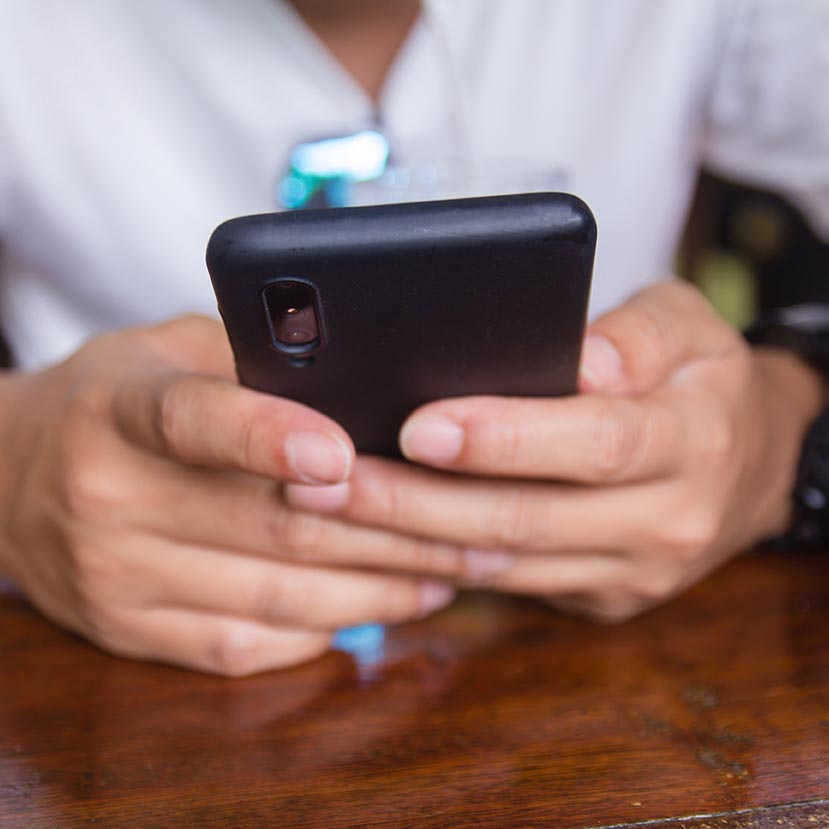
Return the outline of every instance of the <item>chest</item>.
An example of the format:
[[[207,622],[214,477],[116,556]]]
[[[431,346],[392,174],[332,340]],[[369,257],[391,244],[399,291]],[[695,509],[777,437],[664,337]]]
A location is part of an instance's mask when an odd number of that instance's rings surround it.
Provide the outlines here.
[[[293,14],[268,1],[240,4],[183,2],[174,8],[152,1],[128,11],[88,0],[41,54],[20,61],[43,59],[17,86],[9,106],[18,113],[8,139],[16,167],[11,186],[20,209],[12,238],[16,256],[38,273],[84,274],[76,290],[93,289],[111,303],[125,302],[124,281],[139,279],[145,290],[128,298],[138,318],[156,313],[160,294],[171,308],[213,308],[203,264],[204,243],[213,227],[228,216],[271,210],[290,149],[299,141],[361,127],[379,115],[373,103]],[[474,157],[490,168],[515,160],[559,173],[564,188],[583,196],[596,212],[600,230],[595,297],[605,306],[665,265],[692,181],[710,53],[711,13],[708,3],[675,3],[517,0],[507,3],[436,0],[427,7],[390,69],[378,111],[398,156]],[[627,251],[635,242],[639,251],[636,264]]]

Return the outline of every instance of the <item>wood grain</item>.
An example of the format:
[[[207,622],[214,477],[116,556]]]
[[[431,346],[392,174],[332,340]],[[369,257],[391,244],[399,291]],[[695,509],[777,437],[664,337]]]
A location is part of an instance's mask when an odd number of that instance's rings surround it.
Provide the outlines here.
[[[109,657],[43,621],[11,589],[0,593],[0,825],[18,827],[106,826],[291,827],[595,827],[645,825],[692,829],[829,825],[829,557],[755,555],[742,558],[674,603],[620,627],[600,627],[554,614],[530,601],[471,595],[435,618],[391,632],[382,659],[361,665],[337,652],[297,669],[241,680],[224,680]]]

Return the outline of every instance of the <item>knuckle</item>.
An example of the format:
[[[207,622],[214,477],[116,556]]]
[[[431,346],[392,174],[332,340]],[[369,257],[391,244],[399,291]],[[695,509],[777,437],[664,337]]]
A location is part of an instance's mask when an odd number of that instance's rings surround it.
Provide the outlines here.
[[[510,469],[520,465],[523,458],[523,432],[516,421],[508,417],[496,417],[488,420],[480,416],[470,420],[467,424],[466,455],[473,454],[486,465],[497,466],[504,469]]]
[[[56,434],[54,445],[64,466],[69,469],[87,466],[100,456],[97,450],[106,431],[110,428],[109,419],[109,396],[106,389],[99,388],[97,384],[83,382],[69,393],[61,415],[60,430]]]
[[[407,568],[414,572],[431,574],[452,577],[463,577],[465,573],[464,559],[460,547],[456,545],[437,543],[425,540],[413,540],[409,547],[407,557]]]
[[[86,638],[98,647],[106,652],[116,656],[128,658],[136,656],[136,648],[129,637],[111,628],[98,630],[98,629],[87,631],[85,633]]]
[[[272,522],[270,531],[273,535],[279,549],[300,557],[320,552],[323,546],[323,539],[324,529],[322,519],[310,514],[286,511]]]
[[[724,415],[709,418],[704,428],[700,440],[701,445],[698,452],[697,457],[709,469],[719,470],[732,463],[737,443],[736,434],[730,419]]]
[[[407,498],[400,483],[392,479],[383,481],[382,485],[372,486],[368,494],[378,515],[382,516],[383,522],[392,527],[400,526],[405,524],[408,512],[407,505]]]
[[[288,552],[289,545],[286,541],[286,527],[290,522],[294,513],[277,502],[273,505],[269,504],[262,512],[260,524],[264,544],[267,550],[277,553]]]
[[[64,414],[65,422],[71,426],[87,431],[97,423],[108,415],[111,392],[104,382],[96,381],[86,377],[70,390],[67,401],[68,405]]]
[[[300,575],[292,573],[286,570],[266,579],[258,589],[254,601],[254,615],[266,624],[276,625],[292,622],[300,621],[309,615],[309,611],[312,607],[313,597],[304,578]]]
[[[121,501],[124,475],[113,455],[114,446],[106,430],[103,412],[105,406],[104,391],[88,387],[74,393],[64,414],[61,430],[53,445],[60,474],[59,491],[68,514],[82,520],[108,515]]]
[[[112,577],[114,569],[109,557],[101,548],[87,544],[77,543],[70,546],[70,558],[73,582],[76,594],[89,606],[98,606],[106,591],[105,587]]]
[[[189,406],[188,395],[184,393],[179,383],[167,382],[163,386],[159,393],[153,413],[153,419],[152,428],[161,445],[172,450],[181,444],[181,436],[182,410]]]
[[[82,522],[111,517],[112,513],[121,504],[116,482],[108,469],[93,462],[72,464],[64,473],[63,490],[63,500],[67,513],[72,517]]]
[[[219,629],[208,642],[207,649],[207,659],[208,669],[217,674],[228,677],[239,677],[248,675],[254,672],[258,667],[259,644],[254,634],[235,625],[227,625]]]
[[[71,551],[72,589],[78,615],[82,620],[87,634],[96,641],[107,641],[120,626],[119,606],[115,599],[116,567],[105,551],[86,545],[77,545]]]
[[[663,543],[672,560],[687,564],[693,564],[706,555],[718,539],[722,526],[722,516],[716,511],[711,509],[690,511],[674,520],[670,530]]]
[[[524,493],[519,490],[504,490],[496,497],[488,514],[486,536],[487,545],[493,549],[504,548],[517,548],[532,550],[539,546],[541,534],[531,511]]]
[[[70,359],[77,369],[85,374],[87,369],[96,370],[102,354],[111,354],[115,353],[122,354],[129,346],[124,330],[118,330],[100,332],[82,344]]]
[[[676,336],[670,320],[656,308],[647,303],[643,303],[635,308],[631,308],[628,320],[629,330],[634,332],[635,347],[632,351],[632,357],[637,361],[647,365],[659,364],[667,359],[671,359],[676,351]]]
[[[274,425],[272,419],[260,409],[248,410],[240,420],[233,453],[235,456],[234,460],[244,469],[258,469],[262,464],[263,444],[262,435],[273,435]]]
[[[591,459],[594,473],[602,479],[615,480],[623,477],[634,465],[642,441],[643,423],[628,401],[617,399],[603,401],[596,416],[595,427],[594,451]]]
[[[149,426],[161,451],[178,456],[185,461],[203,462],[201,445],[205,436],[201,430],[205,413],[205,381],[203,377],[183,372],[166,369],[160,378],[151,409]],[[240,428],[244,429],[247,419],[239,418]]]
[[[83,621],[84,635],[93,642],[103,649],[113,654],[126,656],[130,655],[132,636],[128,630],[123,614],[119,612],[117,608],[107,604],[90,602],[85,605],[80,615]]]

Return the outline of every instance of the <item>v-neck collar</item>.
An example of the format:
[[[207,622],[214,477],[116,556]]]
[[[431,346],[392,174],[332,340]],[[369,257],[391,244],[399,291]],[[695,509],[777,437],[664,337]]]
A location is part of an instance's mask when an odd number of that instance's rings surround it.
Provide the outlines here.
[[[338,100],[350,102],[366,121],[377,121],[384,108],[384,104],[402,67],[408,60],[422,34],[424,16],[428,11],[421,10],[401,45],[389,69],[377,102],[364,89],[333,54],[288,0],[262,0],[274,9],[281,19],[281,24],[290,30],[290,37],[286,39],[298,59],[317,81],[336,93]]]

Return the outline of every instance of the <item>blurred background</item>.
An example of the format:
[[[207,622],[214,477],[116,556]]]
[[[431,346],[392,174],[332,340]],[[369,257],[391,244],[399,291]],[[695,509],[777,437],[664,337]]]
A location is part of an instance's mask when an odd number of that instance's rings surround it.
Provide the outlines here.
[[[820,242],[797,210],[777,194],[744,186],[703,172],[700,177],[693,206],[678,256],[678,273],[699,285],[723,316],[739,327],[744,328],[761,310],[804,302],[829,302],[829,244]]]

